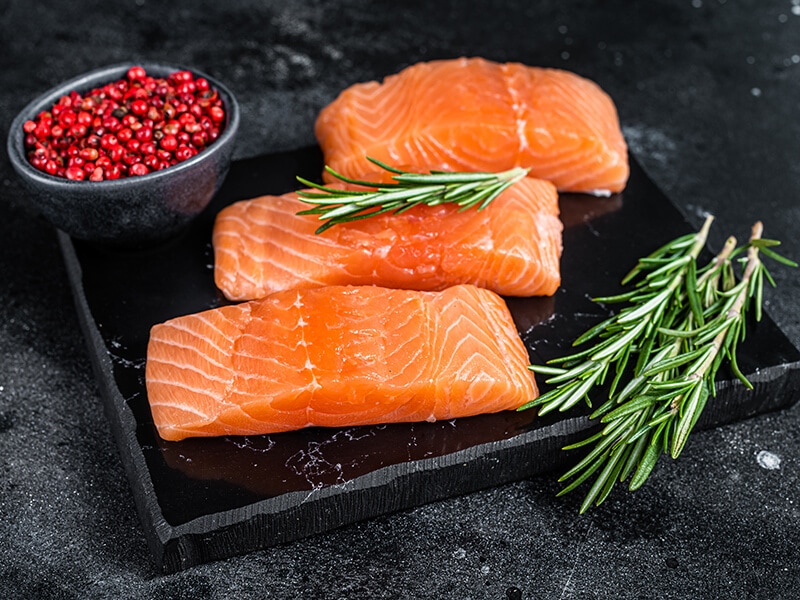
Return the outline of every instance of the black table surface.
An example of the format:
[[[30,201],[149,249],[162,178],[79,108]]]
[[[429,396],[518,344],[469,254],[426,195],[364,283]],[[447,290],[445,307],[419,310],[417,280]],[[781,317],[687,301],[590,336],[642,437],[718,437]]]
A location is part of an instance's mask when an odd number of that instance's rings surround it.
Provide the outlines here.
[[[578,516],[580,496],[557,498],[555,476],[538,477],[366,521],[303,540],[164,576],[153,566],[91,368],[54,230],[26,205],[24,191],[3,152],[0,169],[0,598],[766,598],[797,598],[800,590],[800,406],[694,435],[679,461],[662,460],[644,488],[632,495],[619,489],[599,508]],[[225,82],[239,98],[244,115],[235,156],[244,158],[310,146],[316,113],[349,83],[379,78],[417,61],[466,55],[570,69],[599,83],[615,99],[629,147],[655,182],[698,227],[708,211],[717,217],[709,242],[715,250],[729,233],[745,238],[753,221],[763,220],[767,237],[783,240],[783,253],[800,258],[800,162],[800,1],[664,0],[649,2],[402,2],[211,2],[55,2],[0,1],[0,132],[4,141],[12,118],[28,101],[52,85],[96,66],[131,60],[162,60],[193,66]],[[797,272],[782,268],[773,270],[778,288],[767,292],[766,309],[795,345],[800,345]]]

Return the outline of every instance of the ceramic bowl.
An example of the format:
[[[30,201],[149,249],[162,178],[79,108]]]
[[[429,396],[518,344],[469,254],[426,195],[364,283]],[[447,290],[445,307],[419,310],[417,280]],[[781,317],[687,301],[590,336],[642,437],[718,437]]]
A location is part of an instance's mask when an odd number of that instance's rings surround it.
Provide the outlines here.
[[[23,181],[29,193],[28,199],[51,224],[75,238],[104,244],[122,246],[143,246],[163,241],[181,232],[208,204],[219,188],[228,172],[240,119],[238,104],[232,93],[219,81],[194,69],[171,64],[142,62],[121,64],[99,68],[60,84],[33,100],[20,112],[11,125],[8,140],[8,152],[12,165]],[[33,167],[28,161],[25,153],[23,123],[53,106],[61,97],[72,91],[85,92],[110,82],[122,79],[134,64],[144,67],[148,75],[163,77],[177,70],[188,70],[201,77],[205,77],[222,98],[226,115],[224,130],[216,140],[193,157],[168,168],[144,175],[96,182],[71,180],[49,175]]]

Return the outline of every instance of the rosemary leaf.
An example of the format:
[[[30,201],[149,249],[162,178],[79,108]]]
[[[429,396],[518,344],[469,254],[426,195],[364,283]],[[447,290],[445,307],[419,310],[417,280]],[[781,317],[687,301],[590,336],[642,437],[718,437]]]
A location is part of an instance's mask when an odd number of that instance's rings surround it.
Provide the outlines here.
[[[698,348],[698,349],[664,360],[654,364],[642,374],[645,377],[649,377],[676,368],[694,360],[703,355],[705,350],[704,348]]]
[[[613,318],[605,320],[586,331],[573,342],[573,346],[579,346],[601,334],[609,328],[615,321]]]
[[[597,458],[595,462],[588,466],[586,468],[581,475],[577,477],[570,483],[559,491],[555,496],[558,497],[565,495],[580,485],[599,469],[608,457],[608,452]],[[560,480],[558,481],[562,482],[564,481]]]
[[[642,460],[645,452],[648,447],[649,439],[642,434],[646,433],[646,429],[642,429],[640,434],[636,434],[629,440],[629,444],[634,444],[623,467],[618,476],[618,481],[623,482],[629,478],[631,474],[637,466]]]
[[[764,269],[761,268],[756,269],[754,278],[756,282],[755,299],[755,310],[756,320],[760,322],[762,314],[763,292],[763,279]],[[765,249],[760,250],[766,255]]]
[[[615,371],[615,376],[612,382],[608,393],[609,397],[613,397],[621,379],[625,373],[629,358],[630,358],[632,347],[628,345],[623,351],[623,352],[616,362]]]
[[[684,406],[684,410],[678,422],[677,429],[671,447],[671,455],[673,459],[677,459],[685,446],[688,437],[700,416],[709,396],[709,391],[708,387],[704,382],[700,381],[698,385],[693,388],[689,395],[688,403]]]
[[[687,273],[686,282],[686,294],[692,314],[696,322],[701,326],[704,324],[703,311],[702,312],[701,301],[697,289],[697,272],[696,263],[693,259],[689,265],[689,269]]]
[[[561,449],[566,451],[576,449],[590,444],[603,438],[604,436],[602,431],[598,431],[598,432],[591,436],[585,439],[564,447]],[[567,477],[562,477],[563,480]]]
[[[601,370],[595,370],[595,372],[590,375],[574,390],[569,398],[563,402],[559,408],[559,412],[564,412],[579,402],[586,397],[588,392],[595,383],[602,372]]]
[[[566,369],[555,367],[551,367],[544,365],[529,365],[528,369],[536,373],[547,375],[559,375],[565,373]]]
[[[631,378],[630,380],[622,390],[616,397],[616,402],[623,402],[633,395],[637,390],[648,386],[648,384],[643,376],[639,375]]]
[[[667,421],[674,418],[674,414],[670,412],[666,412],[651,420],[647,424],[647,428],[652,428],[663,424]]]
[[[760,266],[760,268],[764,275],[767,279],[772,287],[776,287],[776,283],[771,275],[770,271],[762,263]]]
[[[783,256],[773,251],[766,245],[760,245],[760,252],[779,263],[783,264],[790,267],[797,267],[798,263]]]
[[[657,399],[656,397],[643,395],[635,398],[623,404],[614,410],[604,415],[600,420],[601,423],[607,423],[632,413],[638,413],[642,411],[642,409],[653,404]]]
[[[750,390],[754,389],[753,385],[741,371],[738,364],[737,358],[737,354],[734,347],[727,355],[732,373]]]
[[[597,368],[598,363],[594,361],[587,361],[579,366],[568,370],[561,370],[563,372],[545,381],[550,384],[556,384],[573,379],[582,375],[586,372]]]
[[[618,451],[616,452],[612,451],[609,456],[606,465],[590,489],[581,506],[580,513],[584,514],[597,497],[597,504],[600,504],[608,493],[615,482],[619,469],[624,465],[620,461],[624,452]],[[609,480],[611,484],[604,496],[602,493],[606,485]]]
[[[628,292],[621,294],[613,296],[596,297],[592,299],[594,302],[606,304],[617,303],[631,300],[635,296],[640,292],[635,289]]]
[[[654,438],[648,445],[631,479],[629,486],[629,491],[634,491],[640,488],[649,476],[653,469],[661,454],[661,448],[658,442],[658,437],[654,436]],[[647,438],[641,438],[646,442]]]

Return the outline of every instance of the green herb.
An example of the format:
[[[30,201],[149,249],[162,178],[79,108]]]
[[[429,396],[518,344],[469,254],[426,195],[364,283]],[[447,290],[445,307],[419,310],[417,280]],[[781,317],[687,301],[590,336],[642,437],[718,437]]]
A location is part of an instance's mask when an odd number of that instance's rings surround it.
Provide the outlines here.
[[[301,200],[316,207],[297,213],[303,215],[318,215],[320,220],[326,222],[316,230],[318,234],[337,224],[363,219],[387,212],[399,213],[418,205],[457,204],[463,210],[475,207],[479,210],[483,209],[506,189],[527,175],[528,169],[518,167],[499,173],[433,171],[425,174],[406,172],[388,165],[376,159],[368,157],[371,162],[392,174],[393,183],[381,183],[347,178],[329,167],[325,167],[326,171],[343,182],[369,188],[365,190],[341,189],[317,184],[297,176],[299,182],[318,191],[297,191]]]
[[[584,399],[590,407],[589,392],[611,378],[606,399],[589,417],[601,421],[602,429],[592,436],[564,448],[568,450],[594,445],[590,452],[558,481],[570,481],[558,494],[566,494],[596,475],[581,507],[581,514],[593,504],[602,504],[616,483],[630,479],[629,490],[636,490],[646,481],[661,454],[668,453],[674,459],[680,455],[706,404],[716,393],[715,377],[724,361],[747,388],[753,388],[736,363],[737,344],[745,337],[745,314],[752,308],[760,320],[764,277],[774,286],[774,281],[761,260],[762,254],[790,267],[798,265],[770,249],[780,242],[762,239],[762,223],[754,224],[748,245],[738,248],[734,237],[729,238],[719,255],[700,268],[696,260],[704,245],[713,217],[708,217],[700,232],[675,239],[644,259],[623,279],[623,285],[637,279],[633,289],[617,296],[594,299],[605,304],[628,303],[623,309],[577,338],[575,346],[594,340],[594,344],[585,350],[547,362],[549,366],[530,365],[531,371],[550,376],[546,383],[556,386],[519,410],[537,407],[540,415],[555,410],[566,411]],[[734,261],[744,263],[744,270],[738,283],[735,276]]]

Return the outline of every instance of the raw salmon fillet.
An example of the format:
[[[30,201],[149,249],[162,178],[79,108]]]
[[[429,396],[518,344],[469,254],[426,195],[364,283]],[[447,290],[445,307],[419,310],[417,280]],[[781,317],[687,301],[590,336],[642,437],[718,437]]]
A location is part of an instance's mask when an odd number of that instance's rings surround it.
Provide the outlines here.
[[[179,440],[192,436],[268,434],[313,426],[340,427],[395,422],[434,421],[513,409],[538,395],[533,375],[527,368],[529,358],[504,301],[491,291],[464,284],[439,292],[421,292],[366,286],[340,286],[280,292],[263,299],[176,318],[152,327],[146,361],[146,388],[154,422],[162,439]]]
[[[518,63],[499,64],[476,57],[415,64],[379,82],[358,83],[348,88],[320,112],[314,128],[327,165],[353,179],[371,169],[367,155],[391,164],[417,164],[433,169],[457,171],[503,171],[517,166],[530,167],[531,176],[551,181],[562,191],[607,195],[624,189],[629,173],[627,146],[621,132],[616,107],[608,95],[593,82],[567,71],[526,66]]]
[[[558,217],[558,196],[553,184],[527,177],[511,186],[483,210],[471,209],[460,211],[456,205],[419,206],[396,215],[389,213],[334,226],[320,234],[314,234],[320,222],[315,216],[295,214],[309,207],[293,193],[238,202],[222,210],[217,216],[212,236],[215,258],[215,283],[229,300],[257,299],[281,290],[329,285],[371,285],[418,290],[439,290],[452,285],[470,283],[509,296],[552,295],[559,286],[562,225]]]

